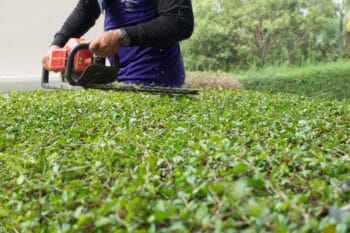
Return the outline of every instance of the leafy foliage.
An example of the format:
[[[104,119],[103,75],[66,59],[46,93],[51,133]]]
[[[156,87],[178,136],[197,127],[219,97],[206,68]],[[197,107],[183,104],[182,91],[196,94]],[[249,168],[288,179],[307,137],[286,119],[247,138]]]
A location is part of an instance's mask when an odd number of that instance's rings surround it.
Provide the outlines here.
[[[230,71],[237,69],[256,67],[262,67],[268,65],[290,64],[297,65],[308,63],[331,61],[338,59],[341,55],[339,48],[341,41],[340,37],[344,30],[339,31],[339,12],[346,10],[345,3],[342,8],[332,0],[319,1],[315,0],[285,0],[281,1],[271,0],[249,0],[245,1],[235,0],[193,0],[195,15],[195,31],[191,39],[183,42],[182,47],[187,68],[193,70],[217,70]],[[342,24],[345,19],[341,18]]]
[[[243,84],[245,89],[268,91],[273,93],[284,92],[307,96],[317,96],[326,99],[336,99],[341,100],[345,99],[350,100],[350,68],[348,60],[338,62],[304,66],[299,68],[291,67],[269,67],[265,69],[254,70],[250,70],[241,74],[241,81]]]
[[[328,210],[332,207],[336,210],[350,201],[349,197],[338,192],[337,187],[348,178],[350,170],[350,105],[346,102],[327,102],[284,94],[272,95],[240,90],[205,90],[197,97],[153,95],[94,91],[85,91],[8,93],[0,95],[0,230],[4,232],[272,232],[346,232],[348,220],[329,217]]]

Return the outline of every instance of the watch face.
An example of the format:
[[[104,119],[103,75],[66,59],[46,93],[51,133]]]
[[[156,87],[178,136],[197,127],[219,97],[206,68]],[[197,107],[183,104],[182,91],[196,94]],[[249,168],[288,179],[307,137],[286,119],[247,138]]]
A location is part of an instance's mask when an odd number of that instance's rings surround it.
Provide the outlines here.
[[[123,35],[122,39],[121,39],[123,47],[124,46],[128,46],[130,43],[130,39],[128,35]]]
[[[129,45],[131,40],[130,38],[125,31],[122,31],[120,38],[120,44],[123,46],[127,46]]]

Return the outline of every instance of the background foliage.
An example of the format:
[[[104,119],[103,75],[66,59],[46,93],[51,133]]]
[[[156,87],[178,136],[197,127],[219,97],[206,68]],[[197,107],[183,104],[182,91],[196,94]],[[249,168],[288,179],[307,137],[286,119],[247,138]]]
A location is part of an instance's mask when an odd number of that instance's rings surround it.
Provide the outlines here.
[[[299,68],[286,66],[274,67],[269,67],[262,69],[251,69],[248,71],[242,72],[241,75],[236,75],[242,83],[245,89],[267,91],[273,93],[283,92],[296,94],[305,96],[314,97],[316,96],[325,99],[332,100],[336,99],[341,100],[345,99],[350,100],[350,65],[349,61],[337,61],[339,62],[328,63],[324,63],[317,65],[305,65]]]
[[[234,69],[243,69],[258,66],[286,64],[290,65],[299,65],[307,63],[315,63],[336,60],[342,56],[342,44],[348,1],[318,0],[263,0],[259,1],[253,0],[242,1],[238,0],[193,0],[196,24],[194,33],[191,39],[183,42],[182,46],[186,67],[191,70],[219,70],[230,71]]]

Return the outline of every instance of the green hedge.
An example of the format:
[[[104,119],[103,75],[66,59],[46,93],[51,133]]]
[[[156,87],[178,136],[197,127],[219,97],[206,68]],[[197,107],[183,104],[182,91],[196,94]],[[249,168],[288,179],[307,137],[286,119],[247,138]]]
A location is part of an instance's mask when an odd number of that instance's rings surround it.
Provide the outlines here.
[[[346,99],[350,100],[350,61],[342,61],[340,62],[306,66],[301,68],[292,68],[284,67],[280,68],[272,67],[257,71],[249,71],[241,75],[240,81],[242,82],[245,89],[254,90],[261,90],[273,93],[283,92],[292,93],[305,96],[319,96],[328,99],[337,99],[339,100]]]
[[[341,208],[350,202],[349,196],[337,188],[350,176],[350,134],[350,106],[348,102],[330,102],[283,94],[273,95],[241,90],[213,90],[207,89],[195,97],[94,91],[30,92],[0,94],[0,232],[188,232],[348,232],[349,215]]]

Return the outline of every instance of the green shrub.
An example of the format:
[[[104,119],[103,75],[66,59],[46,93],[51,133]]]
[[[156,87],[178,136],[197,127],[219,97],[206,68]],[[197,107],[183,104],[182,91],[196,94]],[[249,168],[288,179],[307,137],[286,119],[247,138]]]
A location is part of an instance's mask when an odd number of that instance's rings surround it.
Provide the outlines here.
[[[331,218],[328,213],[329,208],[339,208],[349,202],[349,197],[338,192],[337,187],[348,178],[350,170],[350,106],[348,102],[330,102],[284,94],[272,95],[240,90],[204,90],[198,97],[158,95],[94,91],[36,92],[0,94],[0,232],[248,232],[347,232],[347,219]]]
[[[307,96],[320,96],[327,99],[336,99],[340,100],[345,99],[350,99],[350,61],[340,61],[342,62],[320,64],[318,65],[311,65],[300,68],[282,67],[283,68],[272,67],[262,70],[254,70],[244,73],[240,78],[245,89],[254,90],[264,90],[273,93],[284,92]]]

